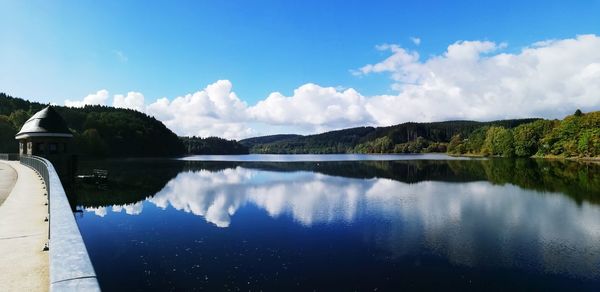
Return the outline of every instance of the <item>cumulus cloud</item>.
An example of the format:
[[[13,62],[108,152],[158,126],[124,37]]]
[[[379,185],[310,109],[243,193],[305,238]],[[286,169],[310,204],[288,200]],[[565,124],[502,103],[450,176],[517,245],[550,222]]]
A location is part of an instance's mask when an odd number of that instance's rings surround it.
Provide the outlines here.
[[[133,109],[153,116],[160,120],[168,127],[179,135],[204,137],[211,136],[218,136],[231,139],[237,139],[250,136],[255,132],[245,124],[252,121],[248,119],[248,105],[233,92],[231,82],[227,80],[220,80],[199,91],[171,99],[161,98],[146,106],[144,94],[133,91],[126,94],[117,94],[113,96],[112,107]],[[80,107],[87,105],[106,105],[110,98],[108,90],[103,89],[94,94],[87,95],[83,100],[76,101],[66,100],[65,106]]]
[[[484,120],[504,118],[537,116],[555,118],[571,113],[575,108],[591,110],[597,109],[600,105],[600,56],[597,52],[600,48],[600,37],[593,35],[585,35],[570,39],[542,42],[523,49],[517,53],[508,53],[500,52],[507,44],[477,41],[461,41],[450,45],[442,55],[434,56],[424,61],[420,61],[417,52],[411,52],[394,45],[384,47],[393,54],[381,62],[364,66],[358,71],[362,74],[388,72],[393,82],[392,88],[398,90],[398,94],[375,96],[368,98],[367,109],[376,119],[378,124],[385,125],[408,121],[432,121],[450,119],[471,119]]]
[[[315,132],[362,125],[386,126],[409,121],[423,122],[456,119],[484,120],[527,117],[559,118],[579,108],[585,111],[599,110],[600,103],[600,37],[593,35],[582,35],[569,39],[540,41],[522,49],[506,52],[507,44],[488,41],[459,41],[449,45],[443,53],[422,59],[420,53],[394,44],[376,45],[377,50],[390,53],[387,57],[379,62],[368,64],[351,72],[355,75],[387,74],[391,80],[392,94],[365,96],[352,88],[329,87],[311,83],[300,85],[289,97],[277,91],[250,106],[237,96],[230,81],[221,79],[199,91],[172,99],[162,98],[144,106],[144,96],[138,92],[114,96],[113,106],[135,109],[154,116],[179,135],[218,136],[237,139],[259,134],[274,134],[272,129],[288,129],[292,132]],[[86,104],[105,104],[108,100],[108,91],[102,90],[79,101],[65,101],[67,106],[82,106]],[[265,132],[256,133],[256,126]],[[416,38],[412,41],[417,44],[421,41]]]
[[[398,81],[409,82],[417,82],[408,75],[412,73],[412,71],[416,71],[414,64],[418,63],[420,55],[415,51],[406,50],[398,45],[383,44],[376,46],[376,49],[382,51],[391,51],[393,54],[379,63],[366,65],[354,72],[357,75],[373,73],[377,73],[388,72],[393,74],[393,79]]]
[[[130,92],[126,95],[118,94],[114,96],[113,106],[119,108],[124,108],[133,109],[141,112],[145,112],[145,104],[144,95],[139,92]]]
[[[421,39],[417,37],[412,37],[410,38],[413,43],[418,46],[419,44],[420,46],[421,40]]]
[[[353,89],[348,89],[340,91],[332,87],[324,87],[314,84],[306,84],[294,90],[293,96],[287,97],[278,92],[271,93],[266,99],[259,102],[254,106],[248,109],[249,116],[256,121],[272,124],[294,125],[304,127],[309,127],[319,131],[335,128],[354,126],[361,126],[367,124],[371,124],[373,120],[366,110],[365,105],[365,98]]]
[[[252,130],[244,124],[247,120],[246,112],[247,104],[237,97],[233,91],[231,82],[227,80],[221,80],[209,85],[205,89],[183,96],[177,97],[171,101],[166,98],[162,98],[147,106],[147,113],[164,122],[167,127],[181,135],[193,135],[207,137],[205,136],[216,135],[227,138],[236,138],[248,136],[252,133]]]
[[[141,112],[145,112],[145,104],[144,95],[139,92],[132,92],[127,93],[127,95],[117,94],[113,96],[113,101],[112,106],[119,108],[125,108],[137,110]],[[88,95],[81,100],[66,100],[64,105],[71,107],[83,107],[87,105],[107,105],[110,98],[109,90],[103,89]]]
[[[86,105],[105,105],[107,100],[109,99],[109,93],[107,90],[103,89],[88,95],[81,100],[77,101],[77,100],[73,101],[68,99],[65,101],[65,105],[71,107],[82,107]]]

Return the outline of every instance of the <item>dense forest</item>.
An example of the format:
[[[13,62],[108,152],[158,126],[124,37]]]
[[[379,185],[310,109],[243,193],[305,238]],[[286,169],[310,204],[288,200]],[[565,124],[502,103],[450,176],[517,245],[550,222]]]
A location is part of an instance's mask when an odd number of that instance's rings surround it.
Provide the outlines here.
[[[520,125],[513,128],[506,128],[499,126],[490,126],[482,127],[468,135],[456,134],[448,144],[448,152],[452,154],[469,154],[487,156],[522,157],[566,157],[570,158],[577,157],[600,157],[600,111],[585,113],[578,110],[574,114],[566,117],[562,120],[540,120]]]
[[[294,135],[280,135],[260,137],[241,140],[240,143],[250,148],[250,153],[409,153],[432,152],[446,152],[447,144],[453,136],[458,135],[466,136],[479,128],[486,126],[499,126],[509,128],[515,127],[521,124],[532,122],[537,119],[522,119],[518,120],[507,120],[488,122],[462,121],[453,121],[429,123],[407,123],[386,127],[360,127],[327,132],[320,134],[304,136]]]
[[[259,137],[242,140],[239,142],[248,147],[251,153],[411,153],[446,152],[450,154],[464,155],[518,157],[600,157],[600,112],[583,113],[578,109],[575,114],[560,120],[526,119],[491,121],[492,122],[453,121],[429,123],[406,123],[388,127],[363,127],[347,129],[306,136],[292,135],[279,135]]]
[[[201,155],[208,154],[220,155],[239,154],[248,154],[249,152],[248,148],[234,140],[227,140],[222,138],[216,137],[209,137],[205,138],[195,137],[180,137],[181,140],[186,148],[186,153],[189,154]]]
[[[55,106],[56,111],[66,120],[68,126],[74,134],[74,141],[80,155],[100,157],[113,157],[168,156],[183,155],[186,149],[180,139],[161,122],[154,118],[133,110],[101,106],[86,106],[82,108],[74,108]],[[14,137],[28,118],[47,105],[28,101],[0,93],[0,152],[18,152],[18,146]]]
[[[56,106],[56,110],[64,117],[75,138],[79,154],[98,157],[175,156],[187,154],[237,154],[256,153],[289,154],[310,153],[314,154],[333,153],[409,153],[444,152],[456,155],[498,156],[511,157],[600,157],[600,112],[583,113],[579,110],[561,120],[524,119],[504,120],[486,122],[466,121],[453,121],[426,123],[407,123],[386,127],[358,127],[305,136],[299,135],[276,135],[257,137],[237,141],[218,138],[178,137],[159,121],[145,114],[132,110],[101,106],[86,106],[82,108],[72,108]],[[29,117],[47,105],[12,97],[0,92],[0,152],[17,152],[17,144],[13,137]]]
[[[187,154],[248,154],[248,148],[233,140],[228,140],[216,137],[201,138],[195,137],[178,137],[161,122],[154,118],[134,110],[116,108],[104,106],[86,106],[82,108],[74,108],[55,106],[56,111],[66,120],[68,126],[73,133],[79,155],[97,157],[124,157],[177,156]],[[47,105],[15,98],[0,92],[0,152],[18,152],[18,145],[14,137],[27,119]]]

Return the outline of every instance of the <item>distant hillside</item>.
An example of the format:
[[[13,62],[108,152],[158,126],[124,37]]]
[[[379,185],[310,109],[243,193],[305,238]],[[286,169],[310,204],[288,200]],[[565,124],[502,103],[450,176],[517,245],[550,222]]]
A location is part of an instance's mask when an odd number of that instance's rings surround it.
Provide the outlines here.
[[[272,135],[256,137],[244,139],[239,141],[242,144],[248,147],[251,147],[255,145],[262,144],[272,143],[290,139],[302,137],[302,135],[292,134],[279,134],[277,135]]]
[[[488,122],[462,121],[452,121],[428,123],[407,123],[386,127],[360,127],[327,132],[319,134],[303,136],[297,135],[279,135],[258,137],[241,140],[240,143],[249,147],[251,153],[406,153],[423,152],[429,147],[428,152],[445,152],[447,144],[454,135],[468,135],[477,129],[486,126],[499,126],[510,128],[537,120],[538,119],[518,119],[516,120],[504,120]]]
[[[291,135],[279,135],[250,138],[239,142],[249,148],[251,153],[315,153],[411,153],[438,152],[461,155],[520,157],[555,157],[578,158],[600,158],[600,111],[584,113],[578,110],[573,114],[561,120],[526,119],[501,120],[486,122],[464,121],[453,121],[426,123],[407,123],[386,127],[363,127],[346,129],[305,136]]]
[[[249,154],[248,147],[247,147],[234,140],[227,140],[222,138],[216,137],[209,137],[205,138],[195,137],[180,137],[181,141],[182,141],[186,148],[186,154],[195,155],[205,155],[209,154],[218,155],[245,154]]]
[[[111,157],[135,157],[168,156],[183,155],[185,150],[183,144],[176,135],[161,122],[152,117],[134,110],[124,109],[102,106],[86,106],[82,108],[72,108],[60,106],[55,106],[56,111],[63,116],[74,135],[74,140],[80,155],[88,156]],[[47,105],[28,101],[0,93],[0,152],[17,152],[18,148],[14,136],[29,117]]]
[[[407,123],[386,127],[358,127],[305,136],[289,134],[257,137],[236,141],[214,137],[204,138],[179,138],[157,119],[136,111],[102,106],[87,106],[83,108],[56,107],[57,111],[64,117],[73,133],[80,153],[84,155],[106,157],[147,156],[171,156],[187,154],[243,154],[248,153],[296,154],[305,153],[317,154],[330,153],[409,153],[440,152],[461,155],[536,157],[600,157],[600,111],[584,113],[578,110],[572,115],[561,120],[519,119],[484,122],[468,121],[452,121],[425,123]],[[14,136],[26,120],[46,105],[17,98],[0,93],[0,152],[17,152],[17,145]]]

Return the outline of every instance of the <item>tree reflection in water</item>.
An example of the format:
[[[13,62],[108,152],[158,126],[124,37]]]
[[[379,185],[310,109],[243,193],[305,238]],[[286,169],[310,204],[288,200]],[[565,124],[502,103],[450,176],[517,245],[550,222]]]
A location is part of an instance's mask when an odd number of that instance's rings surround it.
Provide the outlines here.
[[[110,204],[111,193],[119,203],[118,191],[108,191],[95,203],[93,195],[83,193],[79,205],[101,217],[112,212],[124,212],[131,215],[141,215],[148,207],[197,215],[215,226],[226,229],[245,217],[237,214],[246,207],[258,208],[273,219],[290,218],[299,225],[309,228],[322,225],[349,226],[367,224],[369,228],[360,228],[364,242],[377,248],[376,257],[391,261],[410,255],[423,253],[442,257],[452,264],[469,267],[502,267],[596,279],[600,273],[600,219],[598,166],[567,162],[524,160],[493,159],[461,161],[393,161],[264,163],[256,162],[170,162],[169,174],[136,189],[140,197],[131,197],[123,204]],[[149,181],[143,168],[130,167],[115,183],[114,188],[132,178],[141,177],[141,181]]]

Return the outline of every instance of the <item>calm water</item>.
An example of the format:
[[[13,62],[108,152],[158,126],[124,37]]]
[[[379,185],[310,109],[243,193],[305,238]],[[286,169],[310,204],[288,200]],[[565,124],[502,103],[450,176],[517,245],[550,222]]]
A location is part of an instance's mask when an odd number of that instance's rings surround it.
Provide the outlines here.
[[[195,155],[182,158],[180,160],[189,161],[218,161],[257,162],[310,162],[333,161],[380,161],[403,160],[465,160],[469,158],[461,157],[452,157],[444,154],[434,153],[428,153],[426,154],[300,154],[290,155],[268,154],[231,155]]]
[[[420,156],[417,160],[389,161],[329,161],[307,162],[213,161],[152,160],[110,160],[81,162],[81,173],[96,167],[110,169],[110,184],[101,188],[80,186],[74,192],[78,212],[76,217],[103,289],[107,291],[229,290],[276,291],[396,291],[400,289],[475,289],[600,290],[600,166],[549,161],[496,159],[488,160],[445,160],[441,157]]]

